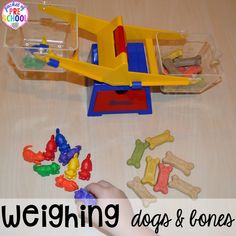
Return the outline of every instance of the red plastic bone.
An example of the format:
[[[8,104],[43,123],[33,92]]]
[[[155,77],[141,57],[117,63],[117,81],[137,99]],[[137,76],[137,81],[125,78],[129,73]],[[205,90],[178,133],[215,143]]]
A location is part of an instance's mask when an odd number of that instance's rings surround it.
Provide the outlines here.
[[[184,73],[186,75],[198,74],[202,72],[202,67],[198,65],[194,65],[196,66],[191,66],[186,69]]]
[[[52,135],[46,146],[46,152],[43,153],[43,154],[45,158],[45,160],[49,161],[51,161],[49,160],[54,161],[55,157],[55,153],[57,150],[57,146],[55,140],[54,135]]]
[[[57,187],[64,188],[65,191],[72,192],[78,189],[79,187],[76,182],[75,182],[71,180],[66,180],[68,179],[64,178],[64,175],[61,175],[55,178],[55,180],[56,183],[55,184]]]
[[[89,180],[91,175],[90,173],[92,170],[91,154],[88,154],[86,158],[83,161],[81,165],[81,170],[79,172],[79,179],[85,180]]]
[[[26,146],[25,146],[23,150],[23,154],[22,154],[25,161],[32,162],[36,164],[39,164],[39,166],[44,159],[43,153],[39,151],[40,152],[35,153],[35,152],[29,149],[30,147],[31,149],[32,145],[28,145]]]
[[[167,194],[168,192],[168,184],[169,176],[171,172],[173,169],[173,167],[168,165],[163,165],[165,164],[161,163],[159,165],[159,172],[156,184],[155,185],[153,190],[156,192],[162,192],[163,194]]]
[[[185,75],[187,75],[198,74],[202,72],[202,67],[198,65],[194,65],[196,66],[182,67],[178,67],[178,70]]]

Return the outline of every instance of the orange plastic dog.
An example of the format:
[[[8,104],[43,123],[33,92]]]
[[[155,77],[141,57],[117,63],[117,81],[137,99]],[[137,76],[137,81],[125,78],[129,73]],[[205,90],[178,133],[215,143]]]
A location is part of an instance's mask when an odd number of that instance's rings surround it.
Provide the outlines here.
[[[30,147],[31,149],[32,145],[27,145],[29,146],[25,146],[23,150],[23,156],[24,160],[28,162],[32,162],[36,164],[41,165],[41,163],[44,159],[43,153],[39,151],[40,152],[36,153],[29,149]]]
[[[72,192],[78,189],[79,187],[76,182],[72,181],[73,180],[68,180],[64,178],[64,175],[61,175],[55,178],[56,183],[55,184],[57,187],[64,188],[65,191]]]

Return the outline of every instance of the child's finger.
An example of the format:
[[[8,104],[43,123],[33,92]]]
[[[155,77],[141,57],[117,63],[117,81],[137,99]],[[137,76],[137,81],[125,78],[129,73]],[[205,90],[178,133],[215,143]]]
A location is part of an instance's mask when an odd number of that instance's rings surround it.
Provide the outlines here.
[[[112,184],[104,180],[100,180],[100,181],[96,183],[105,188],[114,187]]]
[[[104,188],[100,185],[96,183],[90,183],[92,184],[88,184],[86,187],[87,190],[91,193],[97,198],[101,197],[101,193],[102,193]]]

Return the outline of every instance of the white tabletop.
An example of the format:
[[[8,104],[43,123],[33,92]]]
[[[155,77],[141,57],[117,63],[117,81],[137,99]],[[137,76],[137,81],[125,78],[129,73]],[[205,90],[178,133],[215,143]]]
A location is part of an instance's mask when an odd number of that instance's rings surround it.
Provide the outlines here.
[[[142,178],[145,167],[145,161],[143,157],[141,169],[136,169],[125,164],[133,152],[135,140],[157,135],[167,129],[171,130],[175,138],[175,142],[165,144],[152,151],[146,150],[145,155],[157,156],[162,159],[167,151],[172,151],[178,156],[195,164],[191,176],[182,178],[202,188],[200,198],[236,198],[236,173],[235,169],[236,163],[235,155],[236,151],[236,75],[235,71],[236,63],[236,38],[235,15],[236,3],[232,1],[209,0],[205,1],[171,1],[151,0],[147,1],[123,0],[112,1],[108,0],[80,0],[79,2],[70,0],[65,2],[76,4],[80,12],[89,15],[110,20],[118,15],[122,15],[126,24],[173,30],[184,30],[195,33],[209,33],[213,35],[218,49],[224,54],[221,59],[224,72],[223,82],[204,93],[199,95],[166,95],[159,93],[152,93],[153,115],[128,114],[118,115],[106,115],[99,117],[87,117],[87,90],[86,86],[66,82],[26,80],[22,80],[9,62],[6,48],[2,48],[5,25],[0,24],[0,49],[1,53],[0,62],[0,142],[1,146],[0,183],[0,198],[44,198],[71,197],[71,193],[67,193],[60,189],[54,187],[54,177],[42,178],[33,172],[32,165],[24,161],[22,157],[22,150],[25,145],[32,144],[35,150],[43,150],[48,139],[58,126],[72,146],[79,144],[82,146],[81,156],[83,159],[88,152],[92,154],[93,167],[91,183],[104,179],[119,187],[130,197],[137,196],[125,184],[138,174]],[[171,189],[168,195],[156,194],[161,198],[185,197],[184,195]],[[80,77],[73,75],[74,80],[80,81]],[[87,182],[81,182],[81,186],[85,186]]]

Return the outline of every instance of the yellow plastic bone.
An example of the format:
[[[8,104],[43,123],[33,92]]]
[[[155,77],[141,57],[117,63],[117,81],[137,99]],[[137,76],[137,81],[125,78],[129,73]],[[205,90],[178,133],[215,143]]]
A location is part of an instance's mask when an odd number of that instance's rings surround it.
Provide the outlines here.
[[[149,149],[153,150],[156,147],[167,142],[172,142],[174,141],[174,137],[171,134],[169,130],[167,130],[162,133],[158,135],[153,137],[149,137],[144,140],[150,144],[149,146]]]
[[[180,49],[177,49],[166,56],[162,58],[164,59],[168,58],[172,60],[173,60],[179,57],[182,57],[183,55],[183,49],[179,48]]]
[[[156,181],[155,178],[157,167],[158,163],[159,165],[160,159],[158,158],[152,158],[151,156],[147,156],[146,159],[146,167],[144,176],[141,181],[142,184],[147,184],[147,183],[152,186],[154,186]]]

